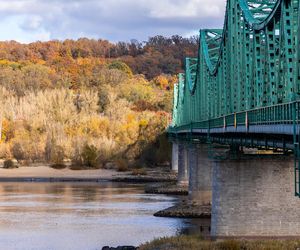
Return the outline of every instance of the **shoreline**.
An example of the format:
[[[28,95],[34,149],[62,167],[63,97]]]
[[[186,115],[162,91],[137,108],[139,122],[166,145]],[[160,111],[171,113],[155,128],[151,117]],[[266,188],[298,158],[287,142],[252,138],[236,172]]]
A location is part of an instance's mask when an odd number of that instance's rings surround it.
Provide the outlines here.
[[[151,177],[147,178],[141,178],[133,176],[134,177],[127,176],[123,176],[125,177],[107,178],[88,178],[66,177],[0,177],[0,183],[3,182],[41,182],[39,183],[46,182],[52,183],[67,182],[93,182],[95,183],[100,182],[131,183],[138,184],[157,183],[168,182],[172,182],[172,180],[162,179],[158,180]]]
[[[163,169],[159,168],[147,169],[147,175],[133,175],[131,171],[123,172],[119,172],[113,169],[89,169],[83,170],[59,169],[54,169],[49,166],[45,165],[39,165],[37,166],[33,166],[23,167],[12,169],[6,169],[0,168],[0,182],[91,182],[95,183],[100,182],[113,182],[136,183],[172,183],[176,178],[168,169],[164,168]],[[164,175],[161,174],[163,171]]]
[[[106,178],[80,178],[66,177],[68,178],[62,177],[0,177],[0,183],[3,182],[3,183],[8,182],[30,182],[35,183],[33,182],[40,183],[45,183],[49,182],[50,183],[69,182],[108,182],[112,181],[112,179]]]

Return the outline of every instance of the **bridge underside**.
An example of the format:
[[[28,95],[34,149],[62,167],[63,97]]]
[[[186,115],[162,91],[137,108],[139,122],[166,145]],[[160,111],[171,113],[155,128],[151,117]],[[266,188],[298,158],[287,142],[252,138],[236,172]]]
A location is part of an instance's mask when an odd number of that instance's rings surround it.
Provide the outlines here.
[[[292,124],[284,124],[280,125],[257,125],[246,127],[233,127],[205,129],[196,129],[178,128],[176,132],[174,130],[173,132],[169,131],[169,137],[172,141],[177,140],[189,142],[194,143],[201,142],[205,142],[224,144],[238,146],[236,145],[252,148],[259,148],[279,150],[294,150],[295,146],[294,140],[295,140],[294,134],[293,132],[295,128]],[[300,126],[295,126],[298,131]]]
[[[213,132],[209,133],[204,130],[193,130],[193,132],[185,130],[183,130],[176,133],[169,133],[169,137],[171,141],[183,141],[193,143],[200,143],[198,142],[207,143],[215,143],[227,145],[232,146],[239,146],[251,148],[266,149],[268,150],[271,149],[275,151],[289,151],[294,150],[295,146],[293,140],[293,135],[288,134],[264,133],[255,133],[229,132],[225,132],[219,133]]]

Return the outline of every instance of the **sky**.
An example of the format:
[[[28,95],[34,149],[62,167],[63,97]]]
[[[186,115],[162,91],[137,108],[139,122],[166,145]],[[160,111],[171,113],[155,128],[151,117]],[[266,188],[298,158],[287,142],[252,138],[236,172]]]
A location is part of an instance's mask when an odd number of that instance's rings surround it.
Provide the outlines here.
[[[200,28],[222,28],[223,23],[226,0],[0,0],[0,40],[15,40],[19,42],[26,43],[37,41],[73,39],[84,37],[99,39],[106,39],[113,42],[122,41],[129,41],[132,39],[143,41],[154,35],[161,35],[168,36],[176,34],[186,37],[197,34]]]

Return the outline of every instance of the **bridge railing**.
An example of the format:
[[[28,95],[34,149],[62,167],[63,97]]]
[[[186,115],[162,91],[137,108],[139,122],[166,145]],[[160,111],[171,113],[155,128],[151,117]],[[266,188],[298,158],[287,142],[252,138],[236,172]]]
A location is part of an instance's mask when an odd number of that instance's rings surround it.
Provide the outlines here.
[[[174,133],[187,130],[192,131],[196,129],[202,129],[207,130],[217,128],[238,127],[243,126],[247,128],[254,125],[258,125],[293,124],[299,124],[300,118],[300,100],[292,102],[263,107],[245,111],[230,114],[216,118],[208,120],[202,121],[190,121],[190,123],[181,125],[182,126],[169,127],[169,132]]]

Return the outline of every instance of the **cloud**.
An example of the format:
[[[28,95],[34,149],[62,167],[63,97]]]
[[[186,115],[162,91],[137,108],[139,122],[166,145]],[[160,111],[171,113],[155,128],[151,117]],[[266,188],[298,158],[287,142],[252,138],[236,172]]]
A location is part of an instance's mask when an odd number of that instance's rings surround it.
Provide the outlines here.
[[[83,36],[94,38],[102,38],[115,41],[126,40],[133,38],[144,40],[151,36],[158,34],[165,35],[180,34],[178,35],[190,34],[199,29],[205,27],[222,27],[224,14],[225,0],[114,0],[5,0],[0,0],[0,32],[2,33],[1,27],[9,20],[15,19],[19,32],[23,32],[25,41],[37,38],[41,32],[43,39],[62,39],[71,38],[75,39]],[[11,34],[7,34],[7,39],[11,39]],[[1,34],[0,39],[6,34]]]
[[[21,28],[28,31],[35,31],[40,29],[41,27],[42,29],[42,20],[41,16],[31,15],[33,16],[28,16],[25,20],[21,25]]]

